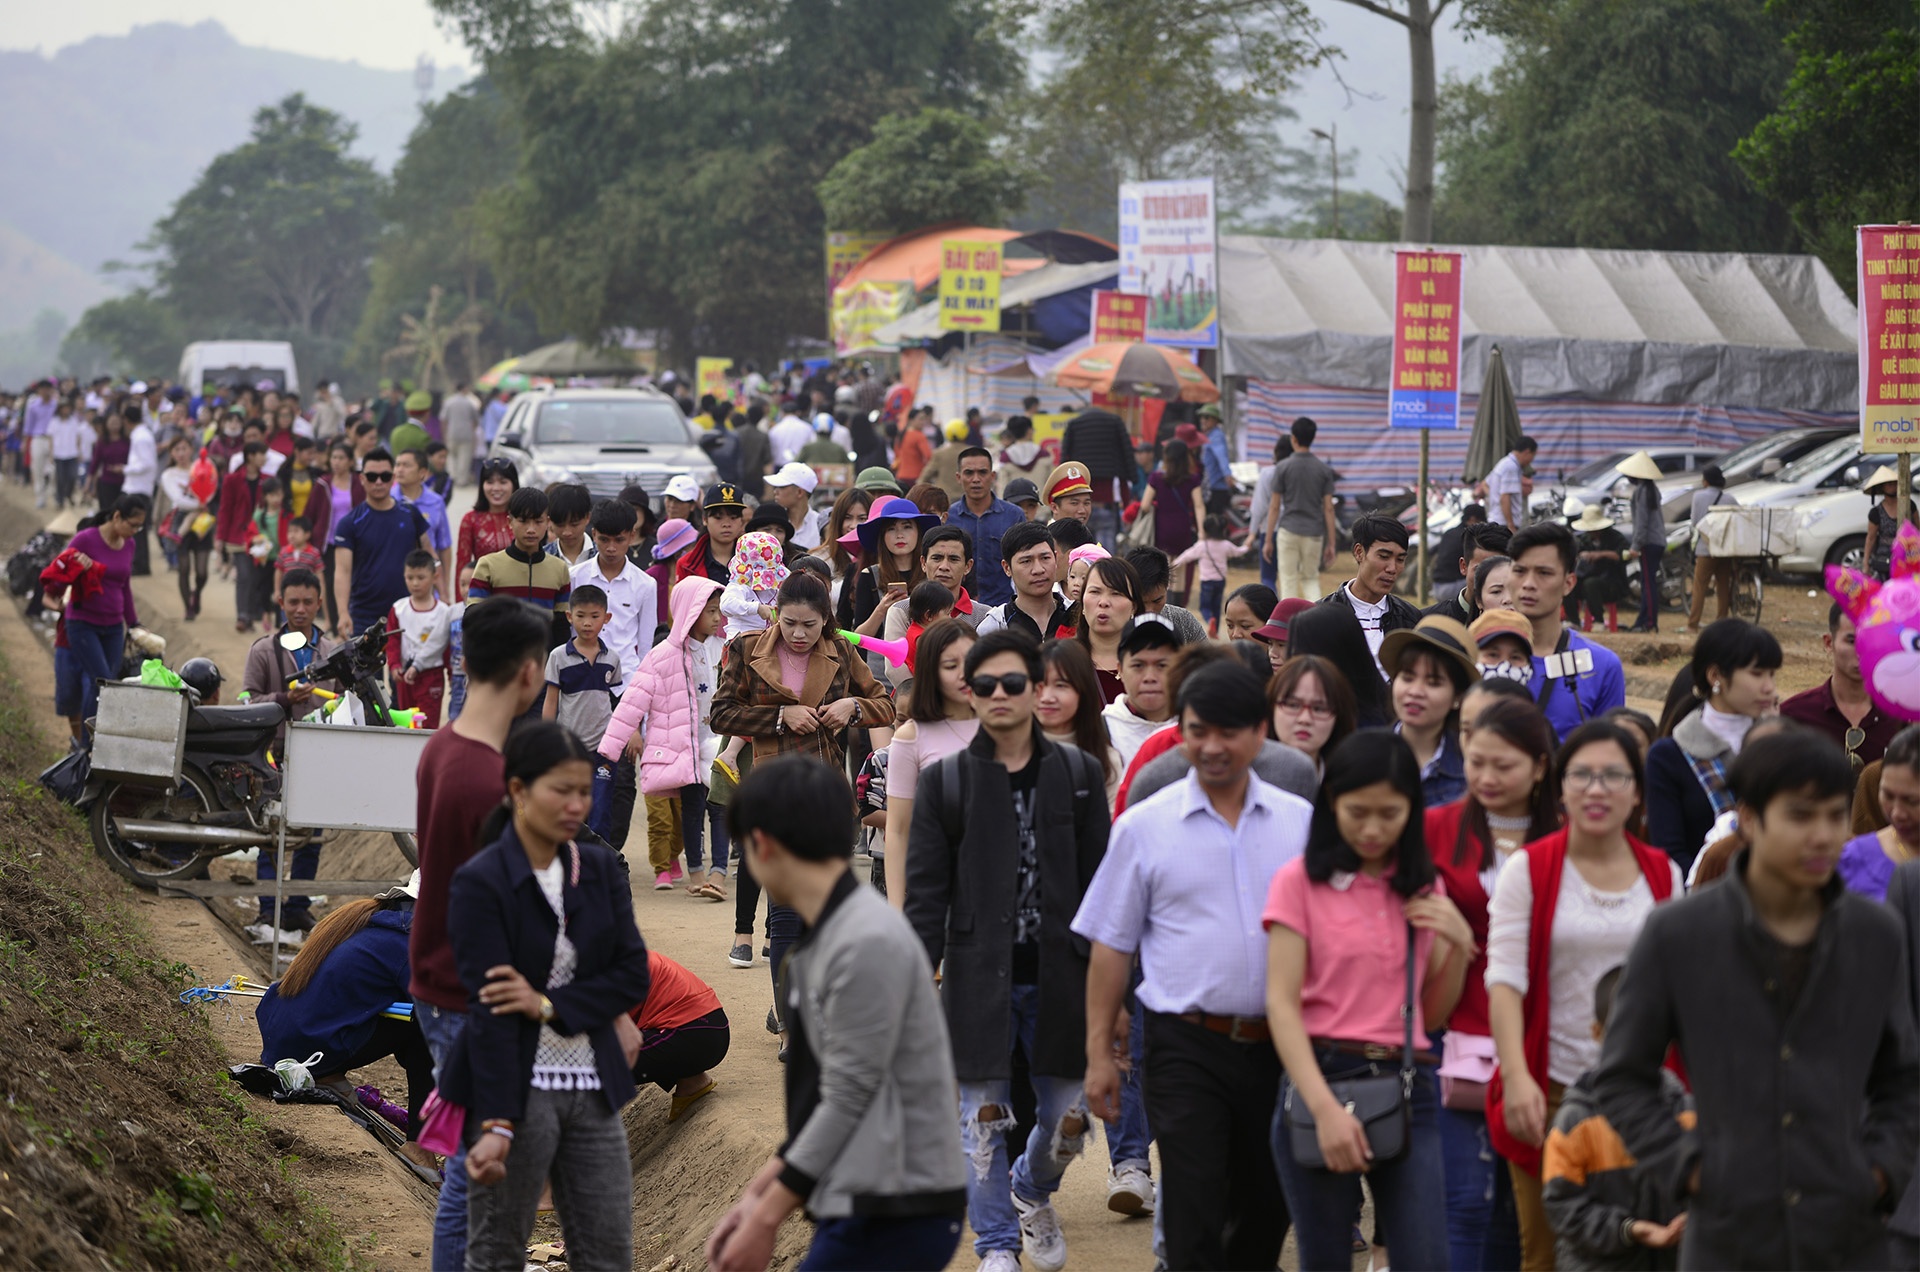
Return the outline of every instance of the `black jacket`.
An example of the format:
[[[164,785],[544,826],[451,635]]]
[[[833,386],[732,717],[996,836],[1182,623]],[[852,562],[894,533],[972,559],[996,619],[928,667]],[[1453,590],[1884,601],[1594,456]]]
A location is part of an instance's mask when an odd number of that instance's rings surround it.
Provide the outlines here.
[[[1681,1264],[1695,1268],[1856,1268],[1884,1266],[1887,1215],[1914,1174],[1920,1131],[1920,1071],[1902,925],[1885,907],[1846,891],[1837,876],[1829,882],[1802,992],[1782,1019],[1769,997],[1775,973],[1769,938],[1753,909],[1745,877],[1752,850],[1743,850],[1720,884],[1653,911],[1630,953],[1612,1012],[1594,1085],[1602,1112],[1666,1199],[1680,1205],[1697,1166],[1701,1189],[1690,1201]],[[1661,1067],[1670,1043],[1676,1043],[1693,1087],[1699,1130],[1683,1132],[1661,1090]],[[1879,1194],[1872,1168],[1883,1171],[1888,1188]]]
[[[1099,483],[1116,479],[1131,481],[1138,470],[1132,451],[1132,441],[1125,425],[1118,416],[1104,410],[1086,410],[1065,424],[1059,451],[1063,461],[1077,461],[1086,464],[1097,494],[1101,493]]]
[[[1422,616],[1422,611],[1397,593],[1388,593],[1385,599],[1387,608],[1381,623],[1382,634],[1398,630],[1415,628]],[[1344,583],[1322,599],[1321,604],[1336,604],[1352,609],[1352,600]]]
[[[609,849],[582,842],[561,850],[563,908],[578,961],[571,981],[562,987],[548,988],[558,923],[512,826],[454,873],[449,894],[448,930],[462,981],[469,993],[467,1024],[438,1084],[445,1099],[467,1108],[472,1119],[522,1117],[540,1033],[540,1023],[522,1014],[496,1015],[477,998],[489,967],[511,965],[554,1003],[553,1027],[563,1035],[587,1032],[593,1044],[597,1070],[610,1110],[616,1112],[635,1095],[635,1084],[614,1027],[614,1019],[645,999],[650,980],[646,949],[634,921],[628,877],[619,857]]]
[[[1910,1002],[1916,1013],[1920,1015],[1920,948],[1920,862],[1907,862],[1895,869],[1886,894],[1886,903],[1905,921],[1909,975]],[[1916,1175],[1903,1194],[1890,1223],[1891,1230],[1911,1238],[1920,1238],[1920,1162],[1916,1162]]]
[[[1019,843],[1007,770],[995,759],[993,738],[982,728],[967,748],[938,762],[919,779],[908,844],[906,916],[925,946],[933,967],[944,965],[941,989],[960,1082],[1004,1080],[1010,1076],[1010,1003]],[[1106,849],[1109,823],[1102,766],[1077,748],[1047,741],[1035,727],[1034,744],[1041,768],[1036,795],[1041,911],[1038,1019],[1043,1023],[1028,1061],[1034,1074],[1079,1079],[1085,1066],[1085,979],[1090,945],[1069,928]]]

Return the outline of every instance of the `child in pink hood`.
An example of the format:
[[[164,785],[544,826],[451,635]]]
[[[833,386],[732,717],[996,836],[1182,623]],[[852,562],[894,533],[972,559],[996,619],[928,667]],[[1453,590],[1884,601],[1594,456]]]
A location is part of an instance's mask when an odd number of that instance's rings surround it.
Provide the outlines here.
[[[678,798],[689,873],[697,877],[689,891],[712,900],[725,900],[726,847],[723,835],[716,830],[707,879],[699,882],[702,828],[706,824],[709,769],[720,748],[708,722],[717,678],[718,642],[713,639],[721,624],[720,603],[721,583],[702,576],[690,576],[675,584],[669,596],[670,634],[644,656],[621,696],[598,749],[605,759],[617,761],[624,752],[637,757],[639,789],[648,796]]]

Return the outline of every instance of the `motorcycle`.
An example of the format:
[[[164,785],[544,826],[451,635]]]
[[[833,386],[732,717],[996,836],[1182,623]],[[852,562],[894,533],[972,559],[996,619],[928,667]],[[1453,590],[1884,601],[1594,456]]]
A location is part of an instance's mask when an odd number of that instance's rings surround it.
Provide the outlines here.
[[[78,804],[87,810],[93,844],[112,869],[136,885],[151,890],[163,884],[205,878],[211,859],[248,848],[267,848],[277,842],[281,773],[269,747],[288,714],[277,702],[228,706],[190,706],[180,780],[172,790],[93,777]],[[309,665],[296,680],[313,685],[328,680],[349,687],[365,707],[368,725],[398,727],[378,682],[388,633],[377,626]],[[417,866],[417,847],[412,833],[394,832],[394,840],[409,864]],[[307,638],[299,632],[284,632],[278,641],[290,653],[307,647]]]

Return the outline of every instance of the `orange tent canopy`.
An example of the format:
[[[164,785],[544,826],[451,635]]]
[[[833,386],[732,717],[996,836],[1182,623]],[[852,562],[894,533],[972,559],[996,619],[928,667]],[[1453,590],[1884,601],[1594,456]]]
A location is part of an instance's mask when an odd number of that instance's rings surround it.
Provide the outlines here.
[[[957,239],[1004,243],[1029,237],[1030,232],[968,225],[960,221],[920,229],[897,237],[878,246],[843,277],[836,291],[861,283],[911,281],[917,292],[934,286],[940,274],[940,252],[942,240]],[[1002,253],[1002,275],[1022,274],[1047,262],[1038,258],[1012,258]],[[1117,257],[1117,248],[1103,239],[1073,231],[1053,231],[1078,237],[1110,249],[1106,259]]]

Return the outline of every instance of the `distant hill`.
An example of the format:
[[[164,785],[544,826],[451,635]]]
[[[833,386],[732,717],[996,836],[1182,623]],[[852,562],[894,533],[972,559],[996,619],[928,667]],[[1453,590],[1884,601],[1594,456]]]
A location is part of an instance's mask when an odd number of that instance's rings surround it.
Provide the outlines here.
[[[101,278],[14,229],[0,223],[0,332],[26,327],[45,307],[58,311],[70,325],[84,310],[113,294],[113,288]]]
[[[411,72],[380,69],[240,45],[217,21],[190,26],[165,22],[136,28],[125,36],[93,38],[46,57],[30,52],[0,52],[0,171],[6,174],[0,221],[89,276],[109,259],[133,259],[135,246],[215,155],[245,140],[254,111],[295,91],[345,116],[361,129],[355,149],[390,170],[416,121],[418,97]],[[48,263],[41,291],[15,294],[11,261],[28,252],[0,236],[0,295],[0,330],[22,322],[47,304],[78,318],[65,272]],[[456,87],[465,71],[441,67],[435,86],[436,95]]]

